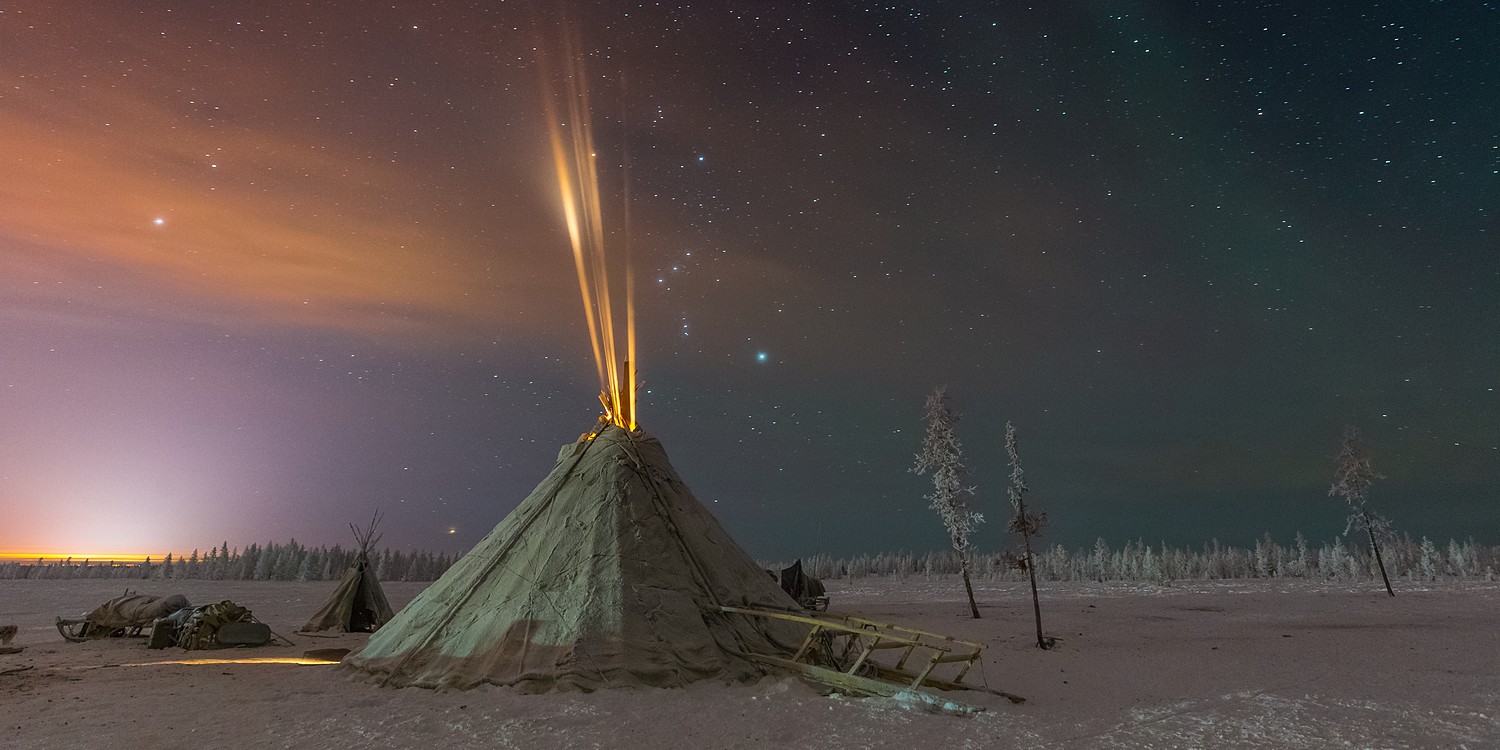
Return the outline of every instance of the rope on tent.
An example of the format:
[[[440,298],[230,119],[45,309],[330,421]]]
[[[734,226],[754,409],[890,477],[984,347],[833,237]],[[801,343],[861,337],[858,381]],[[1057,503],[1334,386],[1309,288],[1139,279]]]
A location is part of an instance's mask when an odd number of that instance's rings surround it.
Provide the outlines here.
[[[531,584],[535,590],[560,618],[566,614],[562,611],[542,587],[540,583],[514,567],[500,563],[509,573]],[[585,656],[600,679],[609,687],[609,681],[607,675],[598,665],[580,640],[575,646]],[[528,617],[526,621],[528,628],[524,642],[530,644],[530,636],[531,618]]]
[[[694,575],[708,596],[716,612],[721,611],[724,606],[714,590],[712,584],[700,562],[687,545],[683,536],[672,519],[670,509],[656,480],[646,468],[633,435],[629,431],[625,431],[629,449],[622,444],[622,449],[635,465],[638,474],[642,476],[656,507],[673,539],[675,540]],[[737,629],[730,625],[729,629],[742,653],[750,651]]]
[[[501,564],[505,556],[532,524],[554,501],[562,489],[572,477],[575,470],[597,437],[606,427],[592,433],[593,437],[585,441],[584,445],[545,501],[539,504],[534,512],[524,520],[516,532],[494,556],[461,597],[455,600],[443,615],[414,648],[409,650],[380,683],[383,687],[393,680],[411,659],[429,645],[438,632],[449,625],[460,607],[467,603]]]
[[[687,546],[680,531],[672,520],[670,510],[655,479],[646,468],[632,435],[626,430],[627,442],[631,448],[636,448],[634,452],[621,445],[627,457],[631,459],[639,475],[643,478],[658,512],[661,516],[669,532],[680,548],[684,556],[688,561],[691,569],[708,595],[715,607],[723,606],[713,589],[705,571],[700,563]]]

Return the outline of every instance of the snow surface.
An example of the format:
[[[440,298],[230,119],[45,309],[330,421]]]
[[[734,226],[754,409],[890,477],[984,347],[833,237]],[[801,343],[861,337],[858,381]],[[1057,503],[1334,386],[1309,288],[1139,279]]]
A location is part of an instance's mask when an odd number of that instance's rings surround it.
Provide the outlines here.
[[[76,616],[125,590],[123,580],[0,581],[0,624],[17,623],[20,654],[0,656],[0,748],[179,748],[213,746],[267,748],[1345,748],[1500,748],[1500,583],[1456,581],[1400,587],[1392,600],[1375,584],[1329,584],[1287,580],[1178,583],[1167,587],[1138,584],[1053,584],[1042,587],[1045,626],[1062,642],[1051,652],[1034,649],[1029,598],[1023,584],[975,582],[984,620],[972,620],[956,578],[829,581],[834,608],[982,642],[988,646],[981,677],[992,687],[1028,697],[1024,706],[978,692],[943,695],[987,709],[970,717],[923,711],[922,701],[827,696],[795,679],[766,677],[757,683],[532,695],[488,686],[465,692],[383,688],[337,667],[272,664],[130,665],[184,658],[184,651],[146,651],[143,638],[66,644],[52,626],[54,616]],[[209,658],[295,656],[310,648],[355,647],[367,636],[306,637],[292,634],[337,583],[143,581],[131,588],[154,594],[185,593],[194,604],[232,598],[295,642],[292,646],[192,653]],[[425,584],[386,583],[393,607],[406,604]]]

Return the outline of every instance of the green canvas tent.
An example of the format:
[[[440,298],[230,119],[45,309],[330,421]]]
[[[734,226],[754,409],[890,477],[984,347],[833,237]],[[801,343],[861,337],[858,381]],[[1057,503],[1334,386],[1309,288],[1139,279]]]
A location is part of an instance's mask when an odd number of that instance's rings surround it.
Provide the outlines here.
[[[378,515],[364,531],[350,525],[360,548],[354,562],[347,570],[335,590],[299,632],[315,632],[327,630],[338,630],[346,632],[373,632],[391,620],[394,615],[369,559],[375,543],[381,538],[374,533],[380,519]]]
[[[764,672],[742,654],[789,654],[808,632],[794,623],[723,613],[723,605],[795,612],[799,607],[696,500],[671,465],[659,441],[641,432],[607,426],[562,449],[552,473],[499,525],[343,663],[349,668],[377,675],[385,684],[466,688],[483,683],[518,686],[529,691],[635,686],[678,686],[704,678],[750,679]]]

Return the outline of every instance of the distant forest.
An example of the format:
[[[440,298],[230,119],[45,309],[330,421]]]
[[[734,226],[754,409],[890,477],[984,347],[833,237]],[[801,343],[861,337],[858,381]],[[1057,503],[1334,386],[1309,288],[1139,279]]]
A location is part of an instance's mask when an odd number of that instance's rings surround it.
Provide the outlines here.
[[[304,581],[338,580],[356,559],[359,550],[340,546],[311,548],[292,540],[284,544],[254,544],[231,550],[226,542],[204,554],[195,549],[189,556],[179,557],[169,554],[159,561],[148,560],[137,563],[99,562],[84,560],[13,562],[0,564],[0,579],[56,579],[79,578],[172,580],[185,579],[247,581],[251,580]],[[448,569],[458,556],[424,551],[406,552],[386,548],[370,557],[378,579],[385,581],[433,581]]]
[[[1267,534],[1249,548],[1225,546],[1215,540],[1197,549],[1150,545],[1138,540],[1113,549],[1100,537],[1093,547],[1070,551],[1060,545],[1035,550],[1038,581],[1124,581],[1165,583],[1174,580],[1289,578],[1352,580],[1380,578],[1374,557],[1358,537],[1333,539],[1314,548],[1300,532],[1290,546],[1280,546]],[[1387,569],[1394,578],[1433,580],[1443,577],[1495,580],[1500,567],[1500,546],[1477,545],[1472,539],[1438,544],[1424,536],[1419,542],[1405,536],[1387,538],[1381,546]],[[959,573],[959,562],[953,550],[924,553],[890,553],[841,558],[818,554],[802,559],[805,573],[824,580],[886,575],[897,577]],[[971,574],[982,580],[1022,581],[1027,574],[1015,564],[1013,555],[979,553],[971,561]]]
[[[1091,547],[1071,551],[1057,544],[1035,552],[1039,581],[1125,581],[1165,583],[1174,580],[1289,578],[1353,580],[1379,578],[1367,545],[1339,537],[1314,547],[1299,533],[1290,546],[1279,545],[1267,534],[1251,547],[1224,546],[1215,540],[1198,548],[1153,546],[1138,540],[1113,549],[1101,538]],[[230,549],[228,544],[180,558],[169,555],[158,562],[116,563],[82,560],[0,563],[0,579],[155,579],[318,581],[339,579],[358,553],[340,546],[309,548],[294,541]],[[1500,569],[1500,547],[1452,540],[1445,544],[1403,536],[1390,538],[1381,546],[1388,569],[1394,578],[1412,580],[1455,578],[1495,580]],[[895,577],[956,574],[960,568],[954,552],[948,550],[923,553],[886,553],[839,558],[819,553],[802,559],[805,572],[825,580],[879,576]],[[407,552],[386,548],[371,558],[379,580],[429,582],[443,574],[459,556],[421,551]],[[1026,576],[1004,553],[974,555],[972,574],[984,580],[1021,581]],[[767,568],[785,567],[786,563],[762,563]]]

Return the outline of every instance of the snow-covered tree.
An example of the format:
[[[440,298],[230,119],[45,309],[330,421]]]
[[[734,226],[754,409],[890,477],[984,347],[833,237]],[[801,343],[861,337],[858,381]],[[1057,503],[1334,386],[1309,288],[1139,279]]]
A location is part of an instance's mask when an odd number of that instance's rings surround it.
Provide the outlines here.
[[[1037,645],[1040,649],[1048,649],[1056,643],[1055,639],[1045,637],[1043,633],[1036,579],[1035,563],[1031,543],[1032,536],[1038,536],[1047,522],[1046,513],[1039,514],[1028,511],[1025,502],[1025,494],[1029,489],[1024,479],[1024,473],[1019,460],[1016,432],[1012,422],[1006,421],[1005,445],[1011,469],[1007,493],[1014,512],[1007,527],[1010,531],[1021,535],[1023,544],[1023,556],[1016,563],[1028,572],[1033,603]]]
[[[259,549],[256,558],[256,563],[251,576],[252,580],[262,581],[271,579],[276,556],[278,551],[278,546],[273,542],[269,542],[264,548]]]
[[[295,581],[304,582],[311,580],[316,563],[316,552],[310,552],[302,557],[295,575]]]
[[[1269,532],[1265,532],[1261,540],[1256,543],[1254,551],[1255,563],[1254,570],[1256,577],[1269,578],[1284,574],[1281,568],[1279,557],[1280,548],[1271,537]]]
[[[1329,495],[1343,497],[1350,511],[1345,530],[1346,535],[1357,526],[1361,526],[1366,530],[1369,543],[1389,596],[1395,596],[1385,569],[1377,537],[1389,534],[1389,522],[1367,507],[1368,490],[1377,476],[1372,470],[1370,460],[1364,450],[1359,431],[1353,427],[1347,427],[1337,462],[1335,479],[1329,490]]]
[[[983,520],[982,514],[971,511],[966,498],[974,494],[974,487],[965,485],[967,473],[955,427],[959,417],[949,404],[946,389],[939,386],[926,400],[924,418],[926,433],[913,470],[916,474],[931,474],[934,488],[932,494],[927,496],[932,508],[941,516],[958,559],[973,618],[981,617],[973,593],[969,572],[969,561],[971,549],[970,535]]]
[[[280,553],[276,558],[271,574],[272,580],[285,581],[295,580],[305,552],[302,546],[293,537],[288,543],[280,548]]]
[[[1097,537],[1090,565],[1094,572],[1095,579],[1099,582],[1103,582],[1106,578],[1108,574],[1109,547],[1103,537]]]
[[[1460,545],[1457,540],[1450,539],[1448,550],[1450,573],[1466,579],[1471,576],[1473,572],[1470,568],[1471,556],[1466,545]]]
[[[1430,539],[1423,536],[1420,548],[1420,567],[1423,578],[1429,582],[1435,581],[1440,569],[1438,548]]]
[[[1165,585],[1166,581],[1165,571],[1161,557],[1153,552],[1152,548],[1148,546],[1144,551],[1141,566],[1141,574],[1145,580],[1155,583]]]
[[[1295,537],[1295,546],[1296,550],[1294,560],[1295,574],[1305,578],[1310,576],[1317,562],[1316,555],[1311,552],[1306,538],[1299,530]]]

